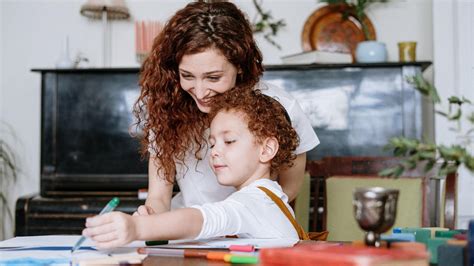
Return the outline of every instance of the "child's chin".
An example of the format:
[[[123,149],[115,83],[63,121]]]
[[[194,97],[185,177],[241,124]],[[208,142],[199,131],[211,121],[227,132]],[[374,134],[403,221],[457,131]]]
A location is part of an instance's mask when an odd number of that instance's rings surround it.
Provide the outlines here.
[[[233,183],[227,180],[223,179],[218,179],[218,183],[221,185],[226,186],[234,186]]]

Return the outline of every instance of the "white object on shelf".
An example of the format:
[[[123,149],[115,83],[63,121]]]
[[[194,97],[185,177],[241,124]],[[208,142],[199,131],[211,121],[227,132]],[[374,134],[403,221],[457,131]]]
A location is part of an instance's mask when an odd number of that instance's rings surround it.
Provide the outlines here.
[[[313,50],[313,51],[306,52],[289,55],[281,57],[282,63],[285,64],[308,64],[317,63],[321,64],[334,63],[352,63],[353,61],[351,54],[347,53],[328,52],[324,51]]]

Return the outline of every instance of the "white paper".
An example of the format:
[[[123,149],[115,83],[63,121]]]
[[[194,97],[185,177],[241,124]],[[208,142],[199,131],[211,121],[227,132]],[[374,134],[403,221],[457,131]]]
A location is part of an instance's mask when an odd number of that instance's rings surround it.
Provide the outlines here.
[[[257,249],[264,248],[287,247],[291,247],[295,245],[299,240],[294,238],[288,239],[261,239],[239,238],[214,238],[210,239],[190,240],[176,240],[172,241],[167,245],[160,245],[155,247],[164,248],[172,248],[181,249],[185,248],[218,249],[224,249],[229,248],[230,245],[253,245]]]
[[[13,238],[0,242],[0,247],[32,247],[49,246],[53,247],[64,246],[73,246],[77,241],[80,237],[80,235],[47,235],[43,236],[37,236],[17,237]],[[91,247],[92,245],[90,240],[86,239],[81,247]]]
[[[56,251],[46,250],[11,250],[1,249],[7,247],[27,248],[44,247],[72,247],[81,236],[79,235],[49,235],[45,236],[17,237],[0,242],[0,266],[4,260],[29,258],[36,259],[66,260],[66,263],[54,263],[54,265],[68,265],[79,260],[88,259],[94,259],[122,257],[131,258],[142,258],[145,256],[137,254],[137,248],[146,246],[145,245],[144,241],[135,241],[124,247],[107,250],[84,250],[80,249],[72,253],[68,250],[60,250]],[[94,247],[93,243],[89,238],[80,247]]]
[[[12,247],[20,248],[49,247],[72,247],[80,237],[80,235],[49,235],[45,236],[17,237],[0,242],[0,265],[2,265],[2,261],[14,259],[25,259],[29,258],[36,259],[46,259],[53,260],[52,265],[69,265],[81,260],[82,263],[86,259],[129,258],[134,259],[142,259],[146,256],[137,253],[137,247],[145,247],[144,241],[135,241],[126,246],[109,250],[78,250],[71,254],[70,250],[60,250],[56,251],[46,250],[19,250],[15,251],[1,248]],[[227,248],[231,245],[252,245],[256,248],[285,247],[290,247],[295,245],[299,239],[256,239],[234,238],[212,238],[214,239],[192,240],[180,240],[170,241],[171,244],[156,246],[160,248],[195,248],[210,249]],[[81,247],[94,247],[93,242],[87,238]],[[54,263],[54,260],[63,260],[63,263]]]
[[[74,246],[81,236],[79,235],[46,235],[42,236],[37,236],[17,237],[6,240],[0,242],[0,248],[3,247],[50,247],[69,246]],[[134,241],[125,247],[145,247],[145,241]],[[81,247],[94,247],[93,243],[90,239],[86,238]]]

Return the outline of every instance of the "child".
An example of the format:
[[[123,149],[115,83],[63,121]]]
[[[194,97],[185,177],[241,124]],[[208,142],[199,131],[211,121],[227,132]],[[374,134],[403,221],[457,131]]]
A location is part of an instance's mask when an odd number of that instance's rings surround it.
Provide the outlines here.
[[[298,138],[283,107],[275,100],[257,90],[239,90],[235,89],[215,97],[209,116],[211,121],[209,138],[210,154],[210,164],[220,184],[234,187],[238,190],[223,201],[169,211],[164,213],[145,216],[132,216],[119,212],[114,212],[87,219],[83,234],[95,241],[98,248],[109,248],[121,246],[135,240],[201,239],[229,235],[251,238],[302,238],[302,229],[294,222],[294,216],[288,203],[288,198],[283,192],[279,184],[271,179],[272,174],[276,173],[283,168],[290,167],[295,157],[293,153],[298,145]],[[276,195],[277,199],[270,198]]]

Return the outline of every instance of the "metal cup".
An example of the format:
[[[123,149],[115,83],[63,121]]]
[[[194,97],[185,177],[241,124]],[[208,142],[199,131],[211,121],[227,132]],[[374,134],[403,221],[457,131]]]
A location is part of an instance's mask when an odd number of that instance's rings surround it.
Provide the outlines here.
[[[395,189],[388,189],[380,187],[373,187],[369,188],[358,188],[353,191],[353,202],[355,218],[362,230],[366,231],[365,240],[366,245],[371,246],[380,247],[380,234],[385,232],[392,227],[395,221],[399,191]]]
[[[416,60],[416,42],[400,42],[398,43],[399,53],[399,61],[402,62],[415,62]]]

